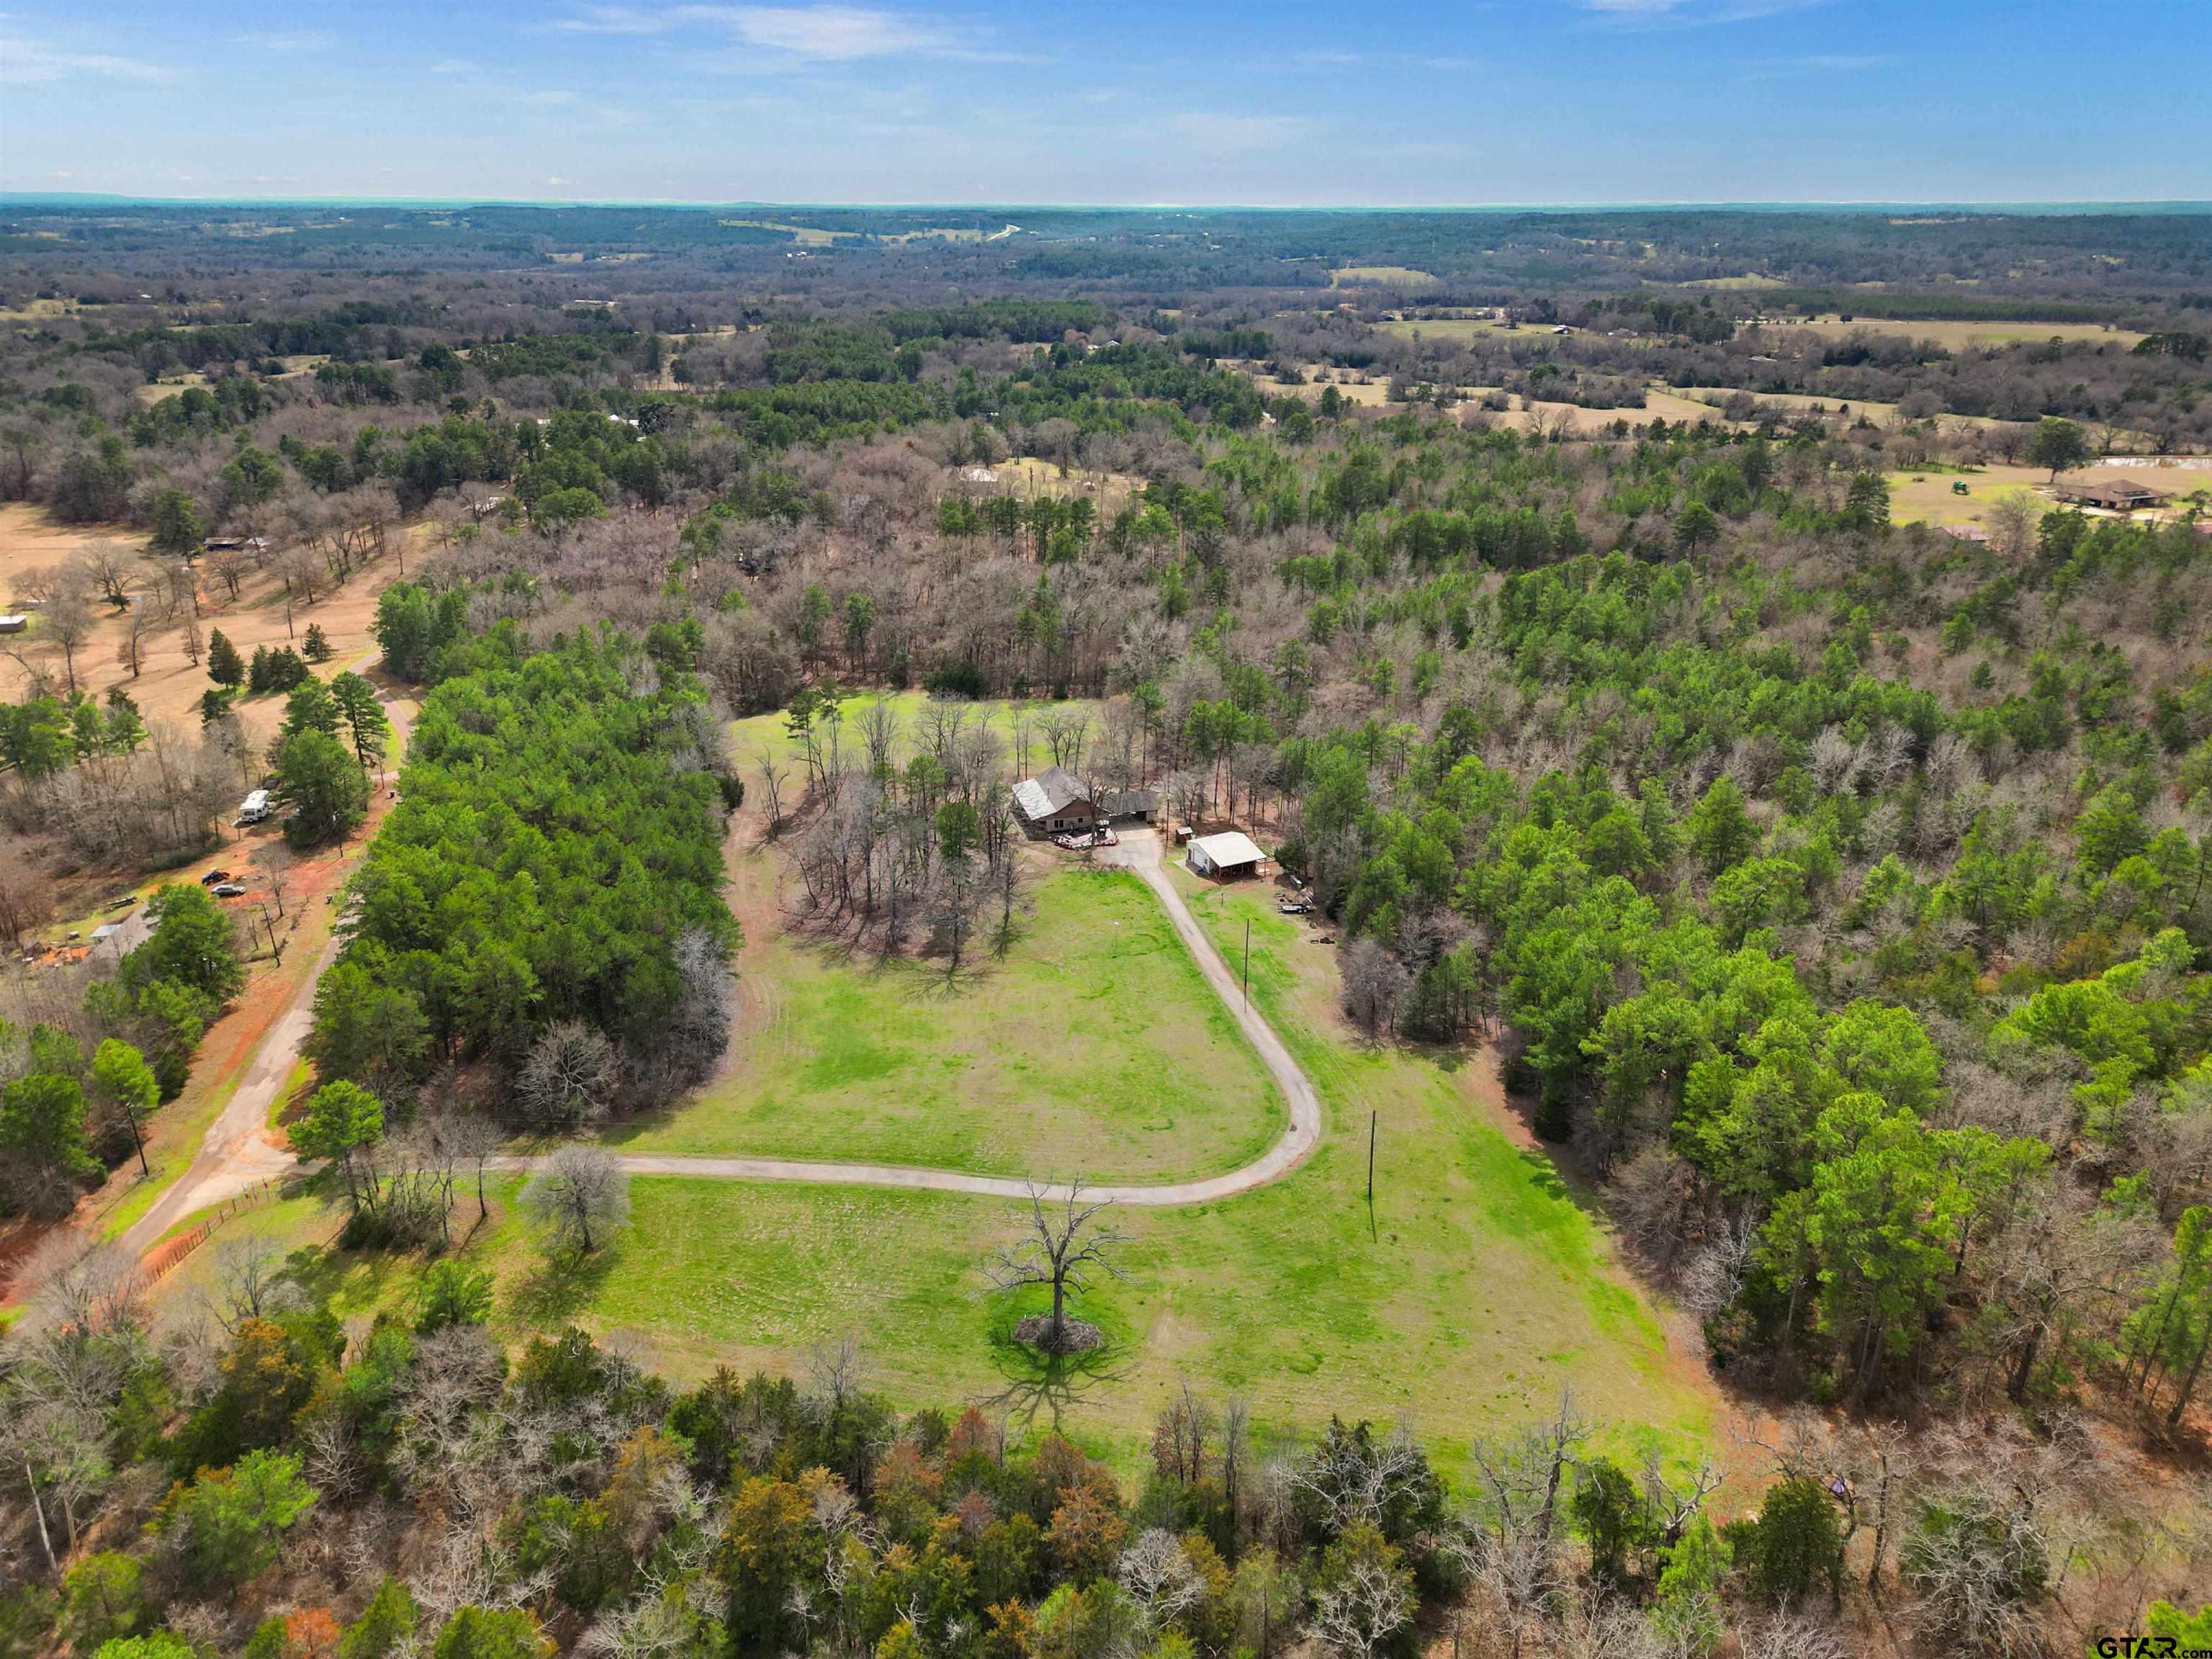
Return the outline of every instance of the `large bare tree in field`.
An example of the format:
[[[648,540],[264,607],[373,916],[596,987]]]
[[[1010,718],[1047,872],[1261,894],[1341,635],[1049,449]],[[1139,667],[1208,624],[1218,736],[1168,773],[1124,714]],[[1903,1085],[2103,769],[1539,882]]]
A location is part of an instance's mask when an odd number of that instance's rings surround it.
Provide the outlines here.
[[[538,1221],[555,1251],[588,1255],[599,1241],[617,1229],[629,1213],[629,1181],[617,1158],[601,1146],[574,1144],[555,1152],[526,1186],[520,1201],[524,1211]]]
[[[1090,1269],[1098,1269],[1118,1279],[1122,1276],[1110,1256],[1127,1237],[1102,1218],[1113,1206],[1111,1200],[1085,1200],[1081,1179],[1072,1182],[1058,1203],[1050,1203],[1051,1188],[1034,1182],[1028,1186],[1030,1202],[1030,1233],[1020,1243],[1002,1249],[986,1269],[998,1288],[1009,1291],[1030,1285],[1048,1285],[1053,1309],[1047,1319],[1023,1321],[1020,1337],[1047,1353],[1062,1354],[1095,1346],[1099,1340],[1096,1330],[1068,1317],[1066,1304],[1070,1291],[1080,1294],[1088,1289]]]

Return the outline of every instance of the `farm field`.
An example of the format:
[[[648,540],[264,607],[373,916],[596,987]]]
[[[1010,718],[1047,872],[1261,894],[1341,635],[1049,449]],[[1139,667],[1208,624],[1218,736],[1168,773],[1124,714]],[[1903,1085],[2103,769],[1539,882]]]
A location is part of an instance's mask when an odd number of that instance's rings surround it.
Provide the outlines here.
[[[1331,270],[1330,278],[1332,287],[1362,286],[1385,286],[1404,288],[1426,288],[1437,285],[1440,280],[1431,272],[1403,266],[1378,264],[1344,266]]]
[[[1386,320],[1375,325],[1379,330],[1401,337],[1464,341],[1496,337],[1514,340],[1532,340],[1546,334],[1546,331],[1534,327],[1509,327],[1491,319],[1453,317],[1414,319],[1402,319]]]
[[[1815,394],[1765,392],[1735,387],[1694,386],[1669,388],[1675,396],[1717,406],[1741,392],[1760,401],[1795,411],[1820,414],[1848,424],[1863,420],[1887,428],[1907,423],[1898,404],[1876,400],[1841,398]],[[1946,411],[1929,418],[1930,423],[1955,428],[1977,428],[1990,430],[2009,426],[2026,432],[2033,423],[2013,422],[1987,416],[1961,415]]]
[[[1548,422],[1564,415],[1570,419],[1574,434],[1587,434],[1605,429],[1617,420],[1626,421],[1632,428],[1640,429],[1662,420],[1672,423],[1708,421],[1724,428],[1729,425],[1712,406],[1656,387],[1646,390],[1646,403],[1642,408],[1593,409],[1557,401],[1511,398],[1513,408],[1510,412],[1481,411],[1479,399],[1492,388],[1472,388],[1468,394],[1472,400],[1458,406],[1464,419],[1480,412],[1495,423],[1525,423],[1531,415]]]
[[[1893,521],[1899,524],[1925,522],[1941,525],[1980,524],[1992,501],[2015,493],[2028,494],[2039,513],[2051,510],[2057,504],[2049,492],[2049,471],[2033,466],[1993,464],[1966,472],[1893,471],[1885,475],[1891,488]],[[2212,471],[2170,467],[2118,467],[2106,462],[2094,462],[2067,476],[2069,483],[2130,477],[2179,497],[2212,489]],[[1952,489],[1954,483],[1966,483],[1969,494],[1960,496]]]
[[[243,584],[239,599],[228,601],[219,581],[203,574],[201,628],[206,635],[219,629],[249,659],[257,647],[298,646],[310,623],[319,623],[335,653],[325,676],[377,648],[372,629],[382,587],[399,576],[398,561],[387,556],[312,605],[295,606],[289,628],[281,580],[271,573],[255,573]],[[126,632],[121,615],[103,603],[95,607],[100,620],[75,654],[78,687],[96,697],[115,684],[124,684],[149,723],[165,722],[182,732],[198,732],[200,698],[213,683],[185,655],[180,623],[155,632],[143,653],[140,673],[134,678],[116,654]],[[30,571],[62,564],[76,554],[103,541],[140,549],[144,534],[123,526],[76,526],[58,524],[37,507],[15,503],[0,506],[0,599]],[[6,641],[11,651],[0,658],[0,695],[12,701],[25,696],[30,675],[15,651],[36,663],[58,687],[64,683],[61,652],[41,641],[35,614],[27,632]],[[274,732],[283,708],[281,696],[238,700],[234,705],[252,739],[259,744]],[[410,552],[421,544],[426,527],[413,526],[397,532],[408,538]]]
[[[1269,375],[1262,363],[1224,363],[1250,374],[1265,396],[1297,395],[1309,401],[1318,401],[1328,386],[1335,385],[1341,399],[1364,408],[1384,408],[1389,406],[1389,377],[1357,379],[1357,372],[1311,364],[1299,366],[1305,379],[1300,383],[1284,383]]]
[[[2069,342],[2087,341],[2111,344],[2130,350],[2144,337],[2140,333],[2092,323],[1983,322],[1936,319],[1901,319],[1855,316],[1848,324],[1836,315],[1808,319],[1781,319],[1768,325],[1771,329],[1809,331],[1826,337],[1839,339],[1858,331],[1920,340],[1932,340],[1948,350],[1957,352],[2026,342],[2045,343],[2055,338]]]
[[[951,988],[935,961],[877,963],[789,936],[750,940],[739,969],[745,1025],[731,1047],[731,1067],[696,1099],[616,1140],[629,1152],[745,1155],[925,1165],[998,1175],[1048,1174],[1137,1181],[1225,1171],[1255,1158],[1282,1132],[1287,1112],[1281,1097],[1179,943],[1158,904],[1133,875],[1040,860],[1043,870],[1007,956],[994,959],[980,931],[972,967]],[[732,908],[749,919],[771,913],[781,851],[763,848],[734,860]]]
[[[1994,465],[1972,472],[1892,471],[1885,476],[1891,490],[1892,520],[1898,524],[1973,525],[1984,522],[1989,507],[2002,497],[2021,492],[2030,495],[2039,514],[2051,510],[2055,504],[2044,491],[2049,475],[2046,468]],[[1970,494],[1960,495],[1952,489],[1954,483],[1966,483]]]

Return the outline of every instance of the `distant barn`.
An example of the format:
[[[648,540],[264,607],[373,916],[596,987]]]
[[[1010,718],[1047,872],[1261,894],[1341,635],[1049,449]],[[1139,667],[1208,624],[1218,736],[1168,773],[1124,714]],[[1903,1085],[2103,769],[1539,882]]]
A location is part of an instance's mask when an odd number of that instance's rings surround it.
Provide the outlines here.
[[[2171,499],[2167,495],[2129,479],[2111,479],[2057,485],[2053,492],[2058,500],[2070,505],[2124,513],[2161,507]]]

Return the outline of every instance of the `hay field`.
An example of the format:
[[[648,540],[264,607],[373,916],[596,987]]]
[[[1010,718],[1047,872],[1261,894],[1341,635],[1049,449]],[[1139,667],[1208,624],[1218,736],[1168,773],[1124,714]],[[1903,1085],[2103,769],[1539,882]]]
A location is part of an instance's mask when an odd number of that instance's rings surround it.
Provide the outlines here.
[[[1936,319],[1899,319],[1855,316],[1849,324],[1832,314],[1813,319],[1778,319],[1769,325],[1775,330],[1810,331],[1825,338],[1838,340],[1857,331],[1919,340],[1932,340],[1953,353],[2003,346],[2025,342],[2045,343],[2055,337],[2069,343],[2084,341],[2116,345],[2124,350],[2130,349],[2144,337],[2141,333],[2092,324],[2017,322],[1992,323]]]
[[[1441,280],[1431,273],[1413,268],[1389,265],[1358,265],[1334,269],[1330,273],[1331,287],[1376,286],[1416,289],[1437,286]]]

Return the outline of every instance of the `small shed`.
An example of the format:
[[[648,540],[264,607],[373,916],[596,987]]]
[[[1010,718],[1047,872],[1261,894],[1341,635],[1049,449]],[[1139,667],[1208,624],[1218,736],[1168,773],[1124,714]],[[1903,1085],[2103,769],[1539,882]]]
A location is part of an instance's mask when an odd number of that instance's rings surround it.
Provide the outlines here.
[[[29,618],[26,613],[0,615],[0,635],[19,634],[26,630]]]
[[[1188,866],[1194,872],[1208,876],[1237,877],[1255,874],[1267,855],[1247,836],[1240,831],[1228,831],[1194,838],[1188,843]]]

